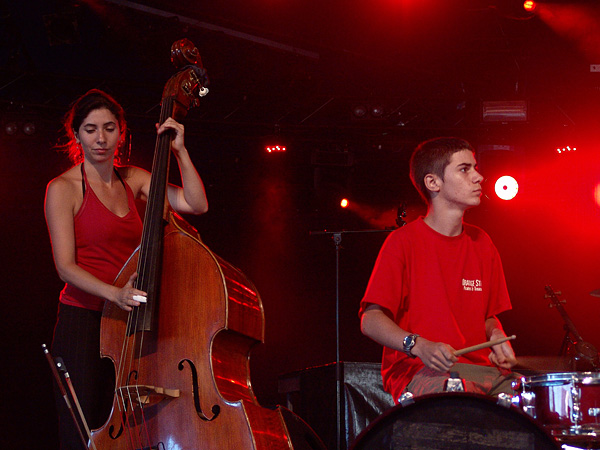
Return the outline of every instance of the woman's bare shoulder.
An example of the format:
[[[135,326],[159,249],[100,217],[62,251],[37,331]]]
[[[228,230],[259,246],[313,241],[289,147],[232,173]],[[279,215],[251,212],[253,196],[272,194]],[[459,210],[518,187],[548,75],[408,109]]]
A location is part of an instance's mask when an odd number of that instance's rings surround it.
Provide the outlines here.
[[[45,209],[47,213],[51,211],[70,210],[75,211],[79,206],[83,199],[82,177],[80,169],[77,166],[68,170],[50,181],[47,186],[45,201]]]
[[[81,187],[82,179],[81,172],[78,166],[76,166],[69,169],[53,179],[48,183],[47,188],[48,191],[54,191],[67,192],[76,190],[79,187]]]

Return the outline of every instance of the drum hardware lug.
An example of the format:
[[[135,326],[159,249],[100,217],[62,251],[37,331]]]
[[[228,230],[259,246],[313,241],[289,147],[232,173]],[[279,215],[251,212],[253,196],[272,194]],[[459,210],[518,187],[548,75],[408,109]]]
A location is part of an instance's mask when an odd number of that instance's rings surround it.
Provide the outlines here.
[[[596,407],[594,408],[589,408],[588,411],[588,415],[592,417],[596,417],[600,416],[600,408],[596,408]]]
[[[519,407],[520,399],[518,395],[512,395],[505,393],[499,393],[497,397],[497,404],[501,406],[506,408],[510,408],[511,406],[515,406]]]
[[[537,415],[535,403],[536,397],[535,393],[531,392],[524,392],[520,395],[521,399],[521,406],[523,411],[530,416],[535,419],[537,419]]]
[[[580,407],[581,391],[575,384],[576,380],[572,379],[571,382],[571,388],[570,388],[572,403],[572,411],[571,418],[577,427],[582,419],[582,412]]]
[[[446,381],[444,387],[444,392],[464,392],[465,390],[464,381],[457,372],[451,372],[449,377]]]
[[[523,383],[523,379],[521,378],[517,379],[516,379],[511,382],[511,388],[516,392],[520,391]]]
[[[404,407],[408,406],[414,403],[414,395],[410,392],[407,391],[400,396],[398,400],[398,403]]]

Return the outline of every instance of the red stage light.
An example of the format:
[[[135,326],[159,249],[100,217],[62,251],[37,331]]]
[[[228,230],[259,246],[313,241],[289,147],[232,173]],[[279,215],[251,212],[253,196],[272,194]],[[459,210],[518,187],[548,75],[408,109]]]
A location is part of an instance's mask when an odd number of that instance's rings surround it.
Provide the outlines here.
[[[536,5],[535,1],[531,0],[526,0],[525,2],[524,0],[523,7],[524,9],[529,12],[533,12],[535,10],[536,6]]]
[[[347,207],[349,203],[348,199],[345,198],[340,201],[340,205],[342,208],[346,208]]]
[[[518,191],[518,184],[515,178],[506,175],[498,178],[495,184],[495,192],[498,197],[503,200],[511,200],[517,195]]]

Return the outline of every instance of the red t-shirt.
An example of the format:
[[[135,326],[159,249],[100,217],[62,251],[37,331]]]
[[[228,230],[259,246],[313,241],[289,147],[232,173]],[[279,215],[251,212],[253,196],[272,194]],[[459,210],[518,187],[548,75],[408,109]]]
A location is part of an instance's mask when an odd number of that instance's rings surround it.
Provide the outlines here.
[[[488,341],[485,330],[485,320],[511,307],[499,254],[488,235],[478,227],[464,224],[462,234],[450,238],[435,231],[420,218],[390,234],[382,246],[364,296],[361,302],[361,313],[368,304],[377,304],[391,312],[396,323],[404,330],[421,335],[428,340],[446,343],[458,349]],[[405,353],[384,347],[383,351],[382,370],[384,388],[397,399],[416,373],[424,366],[420,359],[408,357]],[[488,359],[489,348],[461,356],[458,362],[484,365],[491,365]]]
[[[139,244],[142,232],[142,222],[136,208],[133,193],[127,183],[123,182],[127,193],[129,209],[128,214],[123,217],[119,217],[105,207],[97,197],[85,178],[85,193],[81,207],[74,218],[74,227],[76,247],[76,263],[85,270],[104,282],[112,284],[125,263]],[[62,303],[97,311],[101,311],[104,304],[104,299],[85,292],[67,283],[61,293],[59,298]]]

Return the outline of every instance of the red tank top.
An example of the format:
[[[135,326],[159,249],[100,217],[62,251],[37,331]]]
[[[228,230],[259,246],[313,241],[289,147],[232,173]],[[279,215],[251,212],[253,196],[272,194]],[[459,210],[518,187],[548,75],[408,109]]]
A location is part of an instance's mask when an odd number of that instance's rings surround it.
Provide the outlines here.
[[[112,284],[125,263],[139,244],[142,232],[142,222],[136,208],[133,192],[126,182],[122,181],[127,193],[129,212],[123,217],[119,217],[109,210],[97,197],[91,188],[84,173],[83,175],[85,190],[83,201],[81,206],[74,218],[74,225],[77,265],[106,283]],[[87,293],[67,283],[61,293],[59,299],[63,303],[92,310],[102,311],[105,299]]]

